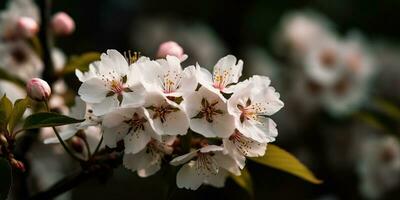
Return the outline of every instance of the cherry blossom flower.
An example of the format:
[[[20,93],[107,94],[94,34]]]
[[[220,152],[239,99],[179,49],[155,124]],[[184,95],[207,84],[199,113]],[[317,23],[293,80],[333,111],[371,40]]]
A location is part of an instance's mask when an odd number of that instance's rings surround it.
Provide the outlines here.
[[[44,66],[37,54],[32,50],[28,44],[22,41],[16,42],[10,42],[0,43],[0,67],[7,70],[11,70],[17,77],[26,81],[32,78],[40,77],[42,71]]]
[[[145,147],[152,137],[155,138],[161,139],[154,131],[150,124],[149,120],[144,113],[145,112],[144,108],[140,107],[138,108],[119,108],[105,115],[104,114],[103,123],[102,122],[104,132],[103,134],[104,138],[104,142],[107,146],[112,148],[116,147],[118,141],[123,140],[125,145],[125,153],[137,153]]]
[[[152,175],[156,173],[161,167],[162,161],[165,156],[172,154],[173,150],[172,144],[173,144],[176,138],[175,136],[165,136],[162,141],[156,140],[157,139],[152,139],[146,143],[144,147],[139,152],[135,153],[125,153],[123,160],[123,165],[128,169],[133,171],[137,171],[137,174],[141,177],[147,177]]]
[[[362,196],[372,199],[377,199],[392,189],[398,187],[399,183],[400,169],[400,145],[397,138],[390,136],[378,137],[371,137],[363,141],[359,158],[357,171],[360,177],[360,188]]]
[[[288,53],[296,60],[302,60],[305,54],[317,44],[321,41],[331,37],[335,34],[332,29],[332,24],[329,20],[317,13],[306,11],[295,11],[297,12],[292,12],[283,17],[280,26],[276,35],[277,47],[279,53],[287,55]]]
[[[211,185],[217,187],[223,187],[225,183],[226,178],[229,174],[229,172],[237,176],[241,174],[240,170],[237,164],[230,156],[223,153],[224,148],[220,146],[212,145],[208,145],[199,149],[175,158],[169,163],[175,166],[184,164],[177,174],[177,184],[178,188],[185,188],[195,190],[199,188],[202,184],[206,184]]]
[[[280,97],[279,93],[275,91],[274,87],[269,86],[270,82],[269,78],[264,76],[254,76],[249,79],[237,85],[235,92],[228,101],[228,112],[234,116],[236,128],[245,136],[262,143],[265,142],[270,142],[274,141],[277,134],[276,124],[273,120],[267,117],[272,115],[278,111],[283,107],[284,103],[279,99]]]
[[[334,37],[320,41],[320,43],[313,48],[305,55],[304,66],[305,72],[309,78],[318,83],[322,86],[330,86],[336,82],[342,75],[345,71],[344,63],[342,57],[343,52],[342,49],[344,48],[342,42],[338,39]]]
[[[83,73],[78,71],[76,73],[79,79],[83,82],[78,92],[81,97],[84,101],[93,105],[93,111],[95,115],[102,115],[120,106],[141,106],[144,102],[144,89],[139,79],[139,74],[135,65],[135,64],[130,66],[125,58],[117,50],[108,50],[106,54],[101,54],[101,60],[92,64],[87,73]]]
[[[183,71],[181,66],[180,61],[177,57],[167,55],[165,59],[160,59],[156,61],[152,61],[148,60],[144,62],[137,62],[141,73],[144,86],[148,88],[149,87],[156,88],[160,91],[166,96],[171,97],[181,97],[185,93],[191,92],[195,90],[197,86],[197,81],[195,75],[195,70],[194,66],[186,67]]]
[[[243,62],[242,60],[237,61],[236,57],[232,55],[227,55],[219,60],[214,66],[213,75],[206,69],[202,68],[198,65],[196,66],[197,72],[197,77],[199,82],[202,86],[215,93],[223,97],[220,92],[227,93],[233,93],[232,89],[230,86],[238,82],[239,78],[242,74]]]
[[[190,119],[190,128],[194,131],[206,137],[220,137],[225,138],[232,134],[235,128],[234,122],[234,118],[228,113],[226,101],[218,95],[211,91],[206,87],[202,87],[197,91],[192,93],[184,97],[182,104],[187,114]]]
[[[166,135],[185,135],[189,127],[189,120],[184,110],[180,106],[173,102],[166,99],[161,93],[154,89],[147,91],[147,95],[145,103],[143,106],[145,109],[145,113],[151,125],[156,133],[161,136]]]

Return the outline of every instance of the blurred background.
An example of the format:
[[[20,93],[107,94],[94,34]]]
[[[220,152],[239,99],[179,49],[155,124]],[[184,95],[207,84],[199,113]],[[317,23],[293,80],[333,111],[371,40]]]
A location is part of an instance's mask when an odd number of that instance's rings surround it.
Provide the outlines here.
[[[244,60],[244,79],[255,74],[269,76],[285,104],[284,108],[272,117],[278,125],[279,135],[275,143],[294,154],[325,182],[320,185],[313,185],[298,178],[248,161],[248,168],[253,179],[254,197],[250,196],[229,178],[223,190],[205,186],[194,192],[176,190],[170,199],[312,199],[321,200],[352,199],[400,199],[400,148],[399,144],[400,128],[400,25],[400,1],[394,0],[369,1],[365,0],[344,0],[330,1],[326,0],[270,1],[255,0],[243,1],[189,1],[177,0],[165,1],[143,0],[89,0],[83,1],[53,0],[53,12],[64,11],[70,14],[76,23],[76,30],[73,35],[55,40],[56,46],[69,56],[91,51],[103,52],[107,49],[140,51],[142,55],[154,57],[161,42],[173,40],[182,46],[189,57],[182,65],[187,66],[198,62],[204,67],[211,69],[218,59],[228,54],[232,54]],[[81,185],[59,199],[81,199],[85,198],[102,199],[166,199],[165,184],[171,183],[169,175],[161,172],[149,178],[143,179],[121,167],[106,181],[92,180]],[[2,0],[1,9],[7,4]],[[43,162],[52,163],[51,159]]]

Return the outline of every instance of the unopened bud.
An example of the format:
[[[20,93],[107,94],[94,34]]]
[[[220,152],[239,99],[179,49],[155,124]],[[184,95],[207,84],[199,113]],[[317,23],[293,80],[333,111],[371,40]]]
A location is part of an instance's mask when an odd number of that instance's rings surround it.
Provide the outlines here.
[[[13,158],[10,160],[11,167],[12,166],[14,168],[18,169],[23,172],[25,171],[25,167],[23,163],[22,162],[17,160]]]
[[[34,79],[30,79],[26,86],[28,96],[32,99],[39,101],[43,101],[48,100],[51,94],[51,89],[47,82],[39,78],[32,78]]]
[[[52,28],[55,34],[60,35],[69,35],[74,32],[75,28],[75,23],[74,21],[67,13],[63,12],[58,12],[53,16],[51,24],[52,26]]]
[[[82,153],[84,149],[83,147],[83,143],[81,139],[79,137],[73,136],[69,141],[69,143],[74,150],[79,153]]]
[[[157,53],[157,57],[160,58],[164,58],[168,55],[169,55],[177,57],[180,61],[182,61],[186,60],[188,56],[185,54],[183,49],[180,45],[173,41],[167,41],[169,42],[165,42],[160,45]]]
[[[38,24],[33,18],[29,17],[20,17],[18,20],[17,25],[17,29],[19,33],[20,34],[24,37],[31,38],[39,31],[39,26]]]

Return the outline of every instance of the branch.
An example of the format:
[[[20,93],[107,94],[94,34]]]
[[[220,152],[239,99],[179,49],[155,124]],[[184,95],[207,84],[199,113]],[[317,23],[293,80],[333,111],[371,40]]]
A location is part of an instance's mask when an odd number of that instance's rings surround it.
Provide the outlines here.
[[[58,182],[46,191],[38,193],[32,197],[31,196],[31,200],[39,200],[52,199],[65,192],[75,187],[89,179],[89,178],[93,176],[89,173],[84,171],[79,172],[66,177]]]
[[[52,199],[70,190],[84,182],[92,178],[98,177],[99,178],[107,178],[107,176],[113,169],[117,167],[122,163],[122,159],[123,153],[114,151],[110,152],[106,149],[98,153],[104,155],[93,157],[93,162],[82,163],[82,169],[81,171],[66,177],[62,179],[55,184],[46,191],[40,192],[30,198],[32,200],[41,200]]]
[[[45,68],[43,72],[43,79],[45,80],[51,85],[55,80],[54,73],[55,75],[53,63],[51,55],[51,40],[50,23],[49,25],[51,14],[51,0],[40,0],[38,2],[40,9],[41,23],[39,35],[39,39],[40,39],[42,46],[42,53],[43,53],[42,57],[44,64]]]

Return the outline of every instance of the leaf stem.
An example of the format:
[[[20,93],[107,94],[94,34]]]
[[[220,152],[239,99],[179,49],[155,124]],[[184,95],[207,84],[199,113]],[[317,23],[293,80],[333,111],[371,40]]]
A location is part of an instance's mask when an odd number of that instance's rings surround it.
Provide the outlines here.
[[[74,159],[80,162],[83,162],[84,160],[75,155],[68,147],[63,140],[60,135],[56,128],[53,125],[52,128],[56,136],[60,143],[68,154]],[[45,102],[45,106],[47,111],[50,112],[50,107],[49,109],[48,103],[47,101],[43,101]]]

